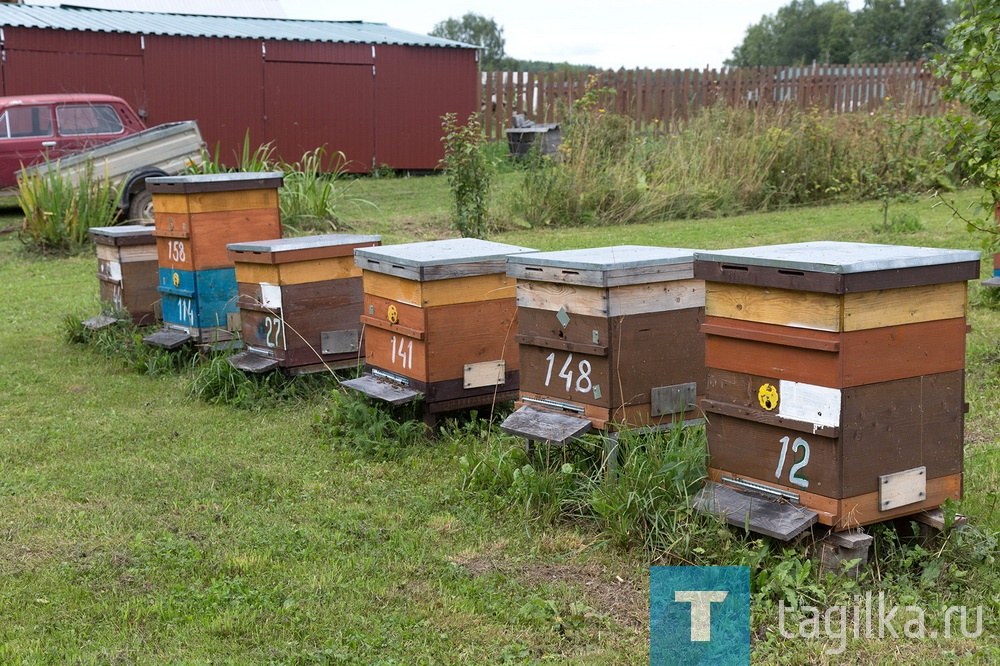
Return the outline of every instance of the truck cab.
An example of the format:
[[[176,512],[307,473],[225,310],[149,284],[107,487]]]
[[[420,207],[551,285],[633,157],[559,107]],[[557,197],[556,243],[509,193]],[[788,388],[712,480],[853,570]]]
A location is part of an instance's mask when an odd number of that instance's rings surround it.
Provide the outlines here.
[[[66,154],[93,147],[143,130],[146,126],[129,104],[119,97],[96,94],[50,94],[42,95],[0,97],[0,189],[17,188],[16,172],[23,167],[38,163],[46,159],[54,160]]]

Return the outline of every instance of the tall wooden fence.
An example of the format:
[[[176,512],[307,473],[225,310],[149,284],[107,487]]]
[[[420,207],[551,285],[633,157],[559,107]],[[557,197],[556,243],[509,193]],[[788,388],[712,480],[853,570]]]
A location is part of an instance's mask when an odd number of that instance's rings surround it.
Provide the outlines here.
[[[512,126],[513,115],[520,114],[537,123],[559,123],[567,108],[590,90],[614,89],[614,94],[599,95],[600,103],[612,111],[634,117],[638,129],[661,133],[697,113],[699,109],[724,101],[728,104],[755,107],[793,103],[800,108],[840,113],[872,110],[887,103],[902,104],[912,114],[933,115],[941,113],[945,107],[941,99],[939,83],[923,62],[905,63],[855,65],[819,65],[796,67],[725,68],[720,70],[639,70],[560,72],[485,72],[480,75],[481,123],[491,139],[505,139],[504,129]]]

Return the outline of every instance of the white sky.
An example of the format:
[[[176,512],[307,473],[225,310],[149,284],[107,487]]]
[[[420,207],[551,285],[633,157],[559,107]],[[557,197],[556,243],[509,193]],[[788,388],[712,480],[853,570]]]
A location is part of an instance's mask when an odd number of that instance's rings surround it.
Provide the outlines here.
[[[719,68],[743,39],[746,28],[791,2],[787,0],[621,0],[615,1],[579,0],[554,0],[533,2],[462,0],[434,0],[428,3],[409,0],[375,0],[367,3],[326,0],[280,0],[287,17],[323,20],[359,20],[386,24],[395,28],[426,34],[439,22],[471,12],[492,18],[503,28],[507,55],[521,59],[590,64],[600,68]],[[864,0],[849,0],[850,9],[855,12],[863,6]]]

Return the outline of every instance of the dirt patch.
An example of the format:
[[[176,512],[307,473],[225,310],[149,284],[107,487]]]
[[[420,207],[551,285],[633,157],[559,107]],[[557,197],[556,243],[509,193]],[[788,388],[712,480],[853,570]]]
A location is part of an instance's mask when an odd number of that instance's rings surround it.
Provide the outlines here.
[[[481,576],[498,573],[506,577],[514,578],[529,587],[561,583],[578,592],[588,606],[638,633],[648,629],[648,594],[643,586],[637,582],[597,564],[529,564],[515,563],[485,554],[475,556],[452,558],[453,562],[463,567],[473,576]]]

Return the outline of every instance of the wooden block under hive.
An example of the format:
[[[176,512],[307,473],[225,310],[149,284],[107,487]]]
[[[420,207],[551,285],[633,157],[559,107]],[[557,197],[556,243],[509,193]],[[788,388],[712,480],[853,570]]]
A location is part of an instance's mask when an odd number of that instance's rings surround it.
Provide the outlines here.
[[[822,242],[696,253],[695,276],[706,278],[706,359],[708,382],[704,407],[708,423],[710,481],[781,500],[791,512],[806,513],[839,531],[937,507],[947,498],[961,499],[964,443],[964,375],[967,280],[979,276],[978,252],[850,243]],[[746,516],[752,529],[773,535],[773,525],[754,525],[754,516]]]
[[[704,282],[693,277],[693,250],[639,246],[610,247],[519,255],[508,259],[508,275],[518,279],[518,340],[521,358],[521,388],[517,412],[503,424],[507,431],[533,440],[561,442],[545,419],[547,414],[558,414],[567,438],[578,433],[564,416],[576,416],[598,429],[657,426],[694,421],[700,417],[697,402],[705,381],[704,344],[699,328],[704,318]],[[526,412],[539,422],[536,433],[523,417]]]
[[[147,343],[170,348],[192,341],[201,344],[216,344],[231,341],[238,326],[237,285],[233,261],[228,255],[226,247],[229,243],[281,237],[281,228],[277,192],[283,177],[280,172],[268,173],[238,173],[149,178],[146,185],[152,193],[159,268],[159,291],[162,297],[164,329],[144,339]]]
[[[516,342],[517,320],[515,280],[506,276],[506,256],[535,251],[527,248],[473,239],[454,239],[355,250],[355,263],[363,272],[364,301],[362,318],[365,356],[369,374],[343,384],[374,397],[390,401],[423,398],[428,414],[515,398],[520,376]],[[395,387],[388,392],[383,385]]]
[[[145,326],[155,323],[155,306],[159,299],[156,242],[152,227],[141,225],[125,225],[127,226],[95,227],[90,229],[90,238],[95,243],[98,262],[98,274],[101,301],[115,308],[127,310],[135,324]]]
[[[296,238],[234,243],[228,246],[229,257],[235,262],[235,273],[238,289],[242,340],[246,350],[228,360],[236,367],[253,373],[280,367],[290,374],[356,366],[364,359],[360,333],[363,295],[361,269],[354,264],[354,249],[380,246],[380,237],[374,235],[328,234]]]

